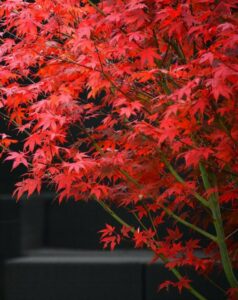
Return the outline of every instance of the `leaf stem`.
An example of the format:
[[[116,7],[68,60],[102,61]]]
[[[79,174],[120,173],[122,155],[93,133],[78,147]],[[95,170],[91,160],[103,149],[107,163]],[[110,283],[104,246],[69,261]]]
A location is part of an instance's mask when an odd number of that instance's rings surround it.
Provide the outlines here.
[[[238,232],[238,228],[236,228],[236,229],[226,236],[225,239],[226,241],[228,239],[236,233]]]
[[[150,212],[146,205],[143,204],[143,206],[147,213],[149,217],[150,221],[151,224],[156,236],[157,240],[159,240],[158,232],[157,231],[154,221]]]
[[[11,121],[15,126],[16,127],[18,128],[20,126],[15,120],[11,120],[11,118],[3,113],[1,112],[0,111],[0,115],[4,118],[8,119],[10,123]],[[28,132],[25,128],[23,131],[27,136],[31,136],[30,132]]]

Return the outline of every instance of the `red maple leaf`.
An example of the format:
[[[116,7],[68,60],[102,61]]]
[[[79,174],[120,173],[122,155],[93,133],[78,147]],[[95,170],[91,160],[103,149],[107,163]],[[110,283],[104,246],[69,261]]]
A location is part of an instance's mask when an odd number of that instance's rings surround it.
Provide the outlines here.
[[[7,157],[6,159],[5,157],[5,161],[12,160],[13,160],[12,170],[19,166],[21,164],[22,164],[26,167],[28,167],[28,163],[25,157],[27,155],[23,152],[10,152]]]

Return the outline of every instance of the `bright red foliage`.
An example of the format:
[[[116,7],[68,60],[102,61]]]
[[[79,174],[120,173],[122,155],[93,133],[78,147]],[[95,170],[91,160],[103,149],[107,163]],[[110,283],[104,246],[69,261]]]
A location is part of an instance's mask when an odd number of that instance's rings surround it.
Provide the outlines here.
[[[109,224],[103,232],[102,241],[112,248],[129,235],[137,247],[145,246],[153,250],[156,258],[163,258],[169,268],[186,265],[205,271],[217,262],[221,261],[233,292],[237,286],[230,262],[237,268],[237,242],[235,238],[237,233],[238,189],[238,25],[237,0],[186,0],[182,1],[154,0],[102,0],[97,6],[88,0],[36,0],[32,3],[19,0],[5,0],[0,6],[2,24],[0,53],[1,67],[0,72],[1,116],[8,116],[10,126],[16,127],[19,133],[18,139],[22,147],[21,152],[11,151],[11,144],[18,141],[2,134],[2,152],[7,160],[13,160],[13,169],[22,163],[28,170],[22,182],[17,184],[15,194],[18,200],[25,191],[29,195],[46,183],[55,186],[60,202],[65,198],[73,197],[77,201],[96,197],[105,207],[111,203],[123,206],[139,219],[134,228],[125,225],[119,234]],[[184,225],[193,229],[208,239],[207,259],[197,258],[195,249],[201,248],[198,240],[184,240],[181,232]],[[160,228],[168,217],[171,223],[167,236],[159,236]],[[182,276],[173,286],[190,288],[190,281]],[[151,220],[151,228],[140,227],[145,219]],[[213,234],[206,232],[211,223],[215,228]],[[173,226],[172,219],[178,226]]]

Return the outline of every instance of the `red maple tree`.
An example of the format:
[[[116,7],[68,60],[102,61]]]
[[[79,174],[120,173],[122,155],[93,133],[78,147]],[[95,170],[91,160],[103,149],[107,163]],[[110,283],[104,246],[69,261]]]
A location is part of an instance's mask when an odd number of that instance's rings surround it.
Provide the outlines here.
[[[72,197],[76,200],[94,199],[117,220],[122,227],[118,228],[108,225],[102,231],[102,242],[113,248],[124,238],[133,240],[136,247],[147,247],[155,253],[155,260],[160,258],[177,278],[178,282],[165,282],[162,287],[170,285],[188,289],[197,299],[205,299],[176,268],[182,266],[190,266],[201,272],[205,272],[217,265],[222,267],[231,288],[227,294],[235,299],[238,285],[233,269],[237,267],[237,251],[238,171],[238,121],[238,25],[236,0],[103,0],[96,4],[89,0],[37,0],[33,1],[7,0],[0,3],[1,29],[0,66],[1,118],[17,131],[17,137],[11,137],[2,132],[0,141],[2,159],[13,161],[13,169],[22,164],[27,168],[22,180],[16,186],[14,194],[18,200],[25,192],[29,196],[36,191],[40,192],[42,184],[50,184],[57,191],[59,202],[66,198]],[[198,258],[195,251],[201,247],[199,239],[183,239],[182,226],[186,226],[207,240],[207,247],[202,247],[207,258]],[[109,207],[112,203],[123,207],[135,217],[135,224],[127,224]],[[166,236],[160,236],[160,228],[167,219],[171,224]],[[19,143],[20,151],[10,149]],[[149,220],[151,226],[145,226],[145,220]]]

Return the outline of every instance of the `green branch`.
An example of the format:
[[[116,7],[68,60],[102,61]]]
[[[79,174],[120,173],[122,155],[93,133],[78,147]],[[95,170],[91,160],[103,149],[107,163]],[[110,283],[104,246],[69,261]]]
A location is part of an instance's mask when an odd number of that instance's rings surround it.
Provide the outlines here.
[[[106,14],[95,4],[90,0],[87,0],[90,5],[95,8],[96,11],[103,16],[106,16]]]
[[[213,235],[204,230],[193,224],[181,218],[174,213],[166,207],[164,205],[160,204],[159,204],[164,211],[170,216],[177,220],[180,223],[190,228],[204,236],[213,241],[216,243],[217,243],[217,239],[216,236]]]
[[[238,282],[233,271],[233,270],[227,247],[225,240],[224,228],[220,209],[218,197],[217,193],[212,193],[209,198],[209,205],[211,209],[213,216],[213,223],[216,231],[217,237],[217,244],[218,244],[221,257],[221,260],[226,277],[231,287],[236,288],[238,288]],[[202,163],[199,164],[202,179],[205,188],[207,192],[212,186],[210,182],[208,174],[206,170],[206,169]],[[212,174],[214,178],[214,182],[215,180],[215,174]]]
[[[118,223],[127,227],[131,229],[129,230],[134,234],[135,230],[136,231],[134,227],[131,226],[122,219],[105,203],[95,198],[95,199],[99,205],[115,219]],[[197,299],[202,300],[208,300],[194,288],[193,288],[191,284],[189,284],[188,288],[187,288],[190,293],[194,295]],[[171,271],[178,280],[180,280],[183,276],[176,268],[172,268]],[[163,263],[166,264],[170,261],[163,255],[161,253],[159,256]]]
[[[177,172],[166,158],[163,153],[160,152],[162,158],[162,162],[163,161],[170,172],[175,178],[176,180],[184,185],[187,183],[184,180]],[[210,207],[207,200],[198,193],[196,192],[194,192],[193,195],[202,205],[206,207]]]
[[[172,46],[177,53],[179,57],[180,58],[182,63],[185,64],[187,63],[186,58],[185,56],[182,48],[179,44],[179,42],[174,40],[175,39],[164,38],[165,41]]]

